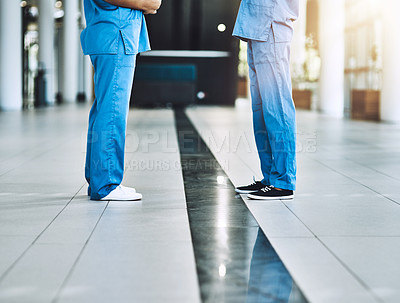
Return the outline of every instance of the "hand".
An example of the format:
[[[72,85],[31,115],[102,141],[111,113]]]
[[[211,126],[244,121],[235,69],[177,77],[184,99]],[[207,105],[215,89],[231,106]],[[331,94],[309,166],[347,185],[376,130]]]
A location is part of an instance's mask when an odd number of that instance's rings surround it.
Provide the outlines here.
[[[158,9],[160,8],[162,1],[163,0],[145,0],[143,6],[143,10],[145,14],[156,14]]]
[[[138,10],[142,10],[144,13],[151,14],[155,14],[160,7],[162,2],[162,0],[103,0],[111,4],[118,6],[125,7]]]

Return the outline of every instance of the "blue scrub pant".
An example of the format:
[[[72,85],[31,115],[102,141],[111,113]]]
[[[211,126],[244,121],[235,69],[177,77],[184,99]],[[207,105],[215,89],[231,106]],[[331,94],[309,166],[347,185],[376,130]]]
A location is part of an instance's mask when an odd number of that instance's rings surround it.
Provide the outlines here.
[[[106,196],[122,182],[124,169],[124,161],[125,139],[130,96],[133,80],[136,59],[136,55],[126,55],[125,52],[122,37],[119,37],[118,49],[117,54],[91,55],[90,57],[94,68],[94,74],[95,100],[89,115],[89,122],[87,142],[87,149],[85,171],[85,176],[89,186],[88,192],[92,200],[97,200]]]
[[[256,143],[259,155],[262,173],[264,178],[261,183],[268,185],[272,185],[278,188],[290,190],[295,190],[296,178],[296,132],[295,109],[292,97],[292,90],[289,66],[290,50],[290,43],[276,43],[273,41],[264,42],[251,40],[248,43],[248,58],[250,82],[250,88],[252,100],[253,122]]]

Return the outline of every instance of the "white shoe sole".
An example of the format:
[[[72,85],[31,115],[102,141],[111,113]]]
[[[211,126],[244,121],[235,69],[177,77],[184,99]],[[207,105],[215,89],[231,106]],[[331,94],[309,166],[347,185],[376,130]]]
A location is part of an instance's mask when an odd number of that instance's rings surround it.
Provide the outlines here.
[[[125,190],[131,191],[132,193],[136,193],[136,189],[131,187],[127,187],[122,185],[120,185],[121,188]],[[90,196],[89,191],[87,193],[88,196]]]
[[[247,198],[257,200],[290,200],[294,199],[294,195],[285,196],[277,197],[263,197],[255,195],[249,194],[248,193]]]
[[[110,197],[106,196],[106,197],[100,199],[100,200],[105,201],[137,201],[142,199],[142,195],[137,193],[133,196],[127,197]]]
[[[256,192],[258,191],[256,190],[251,191],[247,191],[236,189],[235,189],[235,192],[239,194],[250,194]]]

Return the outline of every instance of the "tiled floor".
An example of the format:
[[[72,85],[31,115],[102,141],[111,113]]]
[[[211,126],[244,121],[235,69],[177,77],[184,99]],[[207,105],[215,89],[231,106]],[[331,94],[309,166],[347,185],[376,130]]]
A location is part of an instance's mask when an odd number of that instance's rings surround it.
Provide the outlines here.
[[[311,303],[400,302],[400,253],[400,126],[335,119],[310,112],[298,112],[298,187],[295,200],[287,202],[254,202],[243,198],[255,221],[240,207],[233,207],[234,203],[244,203],[228,193],[230,181],[235,185],[250,183],[253,176],[260,176],[251,127],[251,114],[248,104],[240,103],[234,108],[212,107],[195,107],[187,109],[186,113],[219,163],[220,179],[224,186],[217,196],[221,203],[216,205],[204,200],[209,213],[205,218],[197,215],[197,225],[190,224],[187,206],[188,185],[182,171],[174,114],[172,110],[133,110],[130,114],[127,139],[125,185],[134,185],[144,196],[143,202],[127,203],[89,201],[83,171],[88,106],[64,106],[29,112],[0,112],[0,296],[0,302],[198,302],[230,302],[227,297],[216,297],[201,295],[193,239],[203,244],[208,242],[227,259],[211,259],[217,277],[207,294],[214,294],[213,285],[223,285],[220,278],[231,272],[227,264],[234,264],[234,248],[237,244],[245,256],[241,269],[234,271],[237,283],[249,290],[247,299],[251,302],[251,291],[260,280],[253,280],[255,247],[263,246],[267,252],[271,243],[300,289]],[[235,229],[242,228],[244,223],[238,216],[238,208],[248,220],[243,238],[235,238]],[[257,237],[258,224],[269,239]],[[204,176],[201,185],[211,178]],[[191,176],[197,181],[202,176]]]
[[[0,160],[0,302],[200,302],[200,295],[190,232],[181,170],[173,168],[161,171],[156,166],[163,162],[179,166],[180,160],[175,130],[173,112],[168,110],[147,110],[133,111],[130,116],[126,158],[127,170],[124,184],[133,184],[144,194],[143,202],[127,203],[90,201],[86,194],[87,187],[83,177],[87,107],[68,106],[24,113],[0,113],[0,133],[2,140]],[[159,141],[153,138],[158,135],[163,136]]]
[[[396,277],[400,275],[399,255],[400,235],[400,161],[400,126],[376,123],[335,119],[310,112],[298,111],[298,186],[295,200],[287,202],[262,203],[245,199],[247,205],[307,298],[312,302],[400,302],[400,282]],[[201,107],[188,109],[187,113],[221,164],[225,166],[227,174],[235,185],[250,183],[252,175],[260,177],[259,165],[251,133],[251,113],[247,104],[232,108]]]

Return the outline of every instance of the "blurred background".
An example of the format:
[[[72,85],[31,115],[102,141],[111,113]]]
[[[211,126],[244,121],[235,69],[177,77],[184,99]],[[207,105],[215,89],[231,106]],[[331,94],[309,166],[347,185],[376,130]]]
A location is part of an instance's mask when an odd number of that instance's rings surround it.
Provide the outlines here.
[[[321,112],[334,116],[355,119],[400,123],[400,104],[397,91],[397,82],[400,77],[400,39],[399,35],[400,21],[396,15],[400,8],[400,0],[300,0],[300,18],[294,23],[295,31],[292,46],[292,61],[293,95],[297,108]],[[156,16],[146,16],[153,51],[139,55],[132,100],[132,106],[158,107],[175,105],[206,104],[233,106],[238,98],[249,100],[246,55],[246,43],[240,42],[231,36],[240,0],[165,0]],[[89,58],[83,55],[80,47],[79,36],[85,25],[82,0],[56,0],[0,0],[0,110],[21,110],[73,102],[93,102],[93,72]]]

